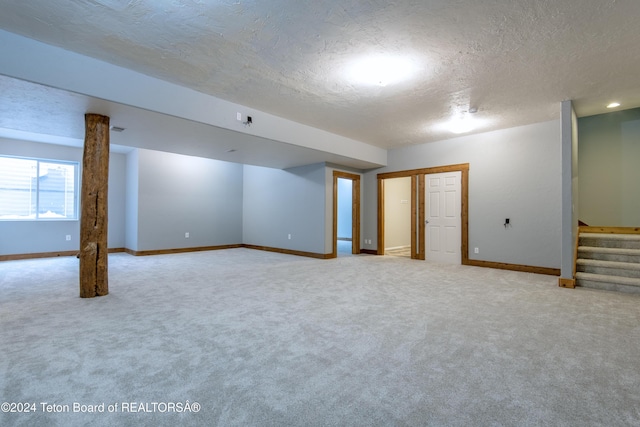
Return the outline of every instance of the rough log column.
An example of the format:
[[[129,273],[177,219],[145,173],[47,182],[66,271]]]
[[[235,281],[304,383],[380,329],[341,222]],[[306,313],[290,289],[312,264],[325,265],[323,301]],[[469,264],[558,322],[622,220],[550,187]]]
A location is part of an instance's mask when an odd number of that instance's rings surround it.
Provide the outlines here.
[[[90,298],[108,294],[108,224],[107,217],[109,146],[109,117],[96,114],[85,114],[85,134],[82,177],[81,200],[80,249],[80,298]]]

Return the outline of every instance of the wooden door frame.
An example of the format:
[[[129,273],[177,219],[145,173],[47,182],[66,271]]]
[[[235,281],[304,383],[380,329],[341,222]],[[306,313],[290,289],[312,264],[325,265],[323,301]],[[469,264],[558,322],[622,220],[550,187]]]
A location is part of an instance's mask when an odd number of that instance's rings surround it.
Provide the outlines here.
[[[332,257],[337,257],[338,250],[337,250],[338,216],[338,178],[348,179],[352,181],[352,254],[360,254],[360,199],[361,177],[360,175],[334,170],[333,174],[333,246]]]
[[[420,185],[420,175],[408,174],[396,175],[399,173],[390,173],[388,174],[378,174],[378,243],[376,255],[384,255],[385,242],[384,235],[384,185],[384,179],[401,178],[411,178],[411,210],[411,219],[410,223],[411,231],[411,259],[420,259],[421,254],[417,251],[417,235],[416,237],[417,224],[416,215],[423,215],[418,208],[420,202],[416,198],[416,192]],[[424,184],[424,177],[422,181]]]
[[[416,204],[416,197],[415,197],[417,189],[418,189],[419,175],[412,175],[411,178],[411,195],[412,193],[411,202],[411,259],[419,259],[418,242],[416,231],[416,222],[418,222],[416,216],[418,213],[418,206],[419,202]]]
[[[418,235],[422,237],[419,240],[419,247],[417,251],[417,255],[415,259],[426,260],[426,247],[424,230],[426,213],[425,211],[426,207],[425,182],[425,174],[418,174],[418,217],[417,221],[421,226],[420,228],[419,226]]]
[[[425,175],[439,173],[454,172],[461,171],[461,265],[470,265],[468,251],[468,197],[469,163],[433,167],[377,174],[378,186],[378,236],[377,255],[384,255],[384,180],[393,178],[412,177],[412,215],[411,219],[412,239],[412,259],[425,259],[425,244],[424,240],[425,230],[424,216],[425,202]],[[416,229],[417,235],[421,237],[416,246]],[[414,209],[418,210],[417,215]]]

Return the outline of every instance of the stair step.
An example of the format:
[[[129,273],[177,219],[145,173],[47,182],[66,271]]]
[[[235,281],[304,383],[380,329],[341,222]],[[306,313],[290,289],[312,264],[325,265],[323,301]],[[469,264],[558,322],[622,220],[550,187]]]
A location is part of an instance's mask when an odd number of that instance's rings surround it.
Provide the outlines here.
[[[578,286],[617,291],[640,293],[640,234],[636,233],[639,229],[630,229],[624,230],[620,229],[621,233],[600,233],[584,231],[580,231],[578,242],[575,279]]]
[[[581,272],[576,272],[576,285],[586,287],[606,290],[627,292],[632,293],[640,293],[640,278],[635,278],[615,276],[597,274]]]
[[[640,278],[640,263],[627,262],[611,261],[596,259],[578,259],[576,263],[577,272],[582,272],[596,274],[614,276],[637,278]]]
[[[592,259],[580,259],[576,260],[578,265],[585,265],[594,266],[613,269],[621,269],[636,270],[640,271],[640,264],[636,263],[623,262],[602,260]]]
[[[636,240],[640,241],[640,234],[624,234],[602,233],[595,233],[581,232],[579,237],[590,238],[595,238],[607,240]]]
[[[640,263],[640,249],[612,248],[602,248],[582,246],[578,248],[578,259],[591,259],[609,261],[635,263]]]
[[[579,242],[580,246],[599,247],[619,248],[638,249],[640,250],[640,234],[617,234],[595,233],[580,233]]]
[[[640,249],[630,248],[601,247],[587,246],[579,246],[578,249],[579,252],[598,252],[611,254],[630,255],[640,255]]]

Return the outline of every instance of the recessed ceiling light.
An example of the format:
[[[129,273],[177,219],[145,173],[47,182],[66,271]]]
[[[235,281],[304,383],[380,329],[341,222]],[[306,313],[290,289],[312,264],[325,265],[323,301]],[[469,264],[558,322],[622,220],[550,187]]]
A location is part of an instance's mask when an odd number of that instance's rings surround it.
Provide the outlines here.
[[[377,55],[361,58],[351,63],[348,67],[346,73],[348,79],[354,83],[382,87],[401,82],[409,79],[418,72],[418,67],[415,61],[408,57],[385,55]]]
[[[615,108],[620,106],[621,104],[617,102],[613,102],[609,104],[608,104],[606,108]]]

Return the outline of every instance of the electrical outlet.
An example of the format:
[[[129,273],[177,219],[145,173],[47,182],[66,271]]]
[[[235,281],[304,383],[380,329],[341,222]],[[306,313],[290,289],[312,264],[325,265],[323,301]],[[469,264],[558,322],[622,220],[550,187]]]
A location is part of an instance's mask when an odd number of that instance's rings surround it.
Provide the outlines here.
[[[237,112],[237,121],[242,121],[242,114],[239,112]]]
[[[71,235],[66,235],[66,241],[71,241]]]
[[[190,233],[189,232],[185,232],[185,238],[190,238]]]
[[[479,248],[477,247],[474,248],[474,253],[477,254],[479,253]]]

